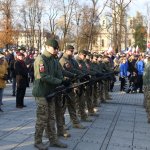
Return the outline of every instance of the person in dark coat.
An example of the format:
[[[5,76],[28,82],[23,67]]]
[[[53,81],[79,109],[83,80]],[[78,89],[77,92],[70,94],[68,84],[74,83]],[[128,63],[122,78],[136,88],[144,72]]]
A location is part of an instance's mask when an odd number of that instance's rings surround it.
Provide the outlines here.
[[[17,55],[17,59],[15,63],[15,67],[13,68],[15,68],[16,78],[17,87],[16,98],[16,107],[18,108],[22,108],[27,106],[25,105],[24,104],[24,98],[26,90],[26,87],[28,87],[28,74],[26,65],[24,61],[24,54],[22,53],[18,53]]]

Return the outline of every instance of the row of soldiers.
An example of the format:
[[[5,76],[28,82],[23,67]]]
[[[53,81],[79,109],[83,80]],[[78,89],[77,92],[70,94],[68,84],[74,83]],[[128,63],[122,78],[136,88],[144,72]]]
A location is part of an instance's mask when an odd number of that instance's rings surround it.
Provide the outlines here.
[[[68,96],[59,94],[49,100],[45,97],[51,93],[53,93],[58,86],[63,85],[65,88],[71,85],[73,82],[78,84],[92,80],[93,81],[105,73],[112,73],[111,65],[108,57],[101,58],[101,56],[93,55],[86,51],[82,49],[76,57],[73,56],[74,48],[72,45],[68,45],[62,57],[58,59],[57,55],[59,46],[57,41],[53,39],[48,39],[45,44],[46,44],[46,48],[42,54],[35,59],[34,66],[34,73],[35,79],[32,93],[35,98],[37,105],[37,117],[35,129],[35,146],[39,149],[48,149],[49,146],[65,148],[68,146],[58,140],[58,136],[68,137],[72,136],[66,131],[65,124],[65,120],[64,115],[67,107],[69,113],[73,128],[84,129],[86,128],[79,121],[88,122],[92,121],[88,116],[98,116],[98,114],[94,111],[96,107],[100,106],[100,103],[106,101],[106,99],[111,99],[108,92],[109,87],[109,80],[105,79],[103,80],[99,80],[93,84],[92,82],[88,82],[89,84],[78,86],[80,87],[75,88],[67,93]],[[42,137],[45,129],[47,138],[49,139],[50,145],[42,144]],[[86,114],[86,108],[89,111]],[[56,122],[56,128],[54,127]],[[80,115],[80,120],[78,119]]]
[[[147,61],[145,65],[143,77],[143,85],[144,87],[143,86],[144,90],[144,106],[146,110],[148,119],[148,123],[150,123],[150,55],[147,59]]]

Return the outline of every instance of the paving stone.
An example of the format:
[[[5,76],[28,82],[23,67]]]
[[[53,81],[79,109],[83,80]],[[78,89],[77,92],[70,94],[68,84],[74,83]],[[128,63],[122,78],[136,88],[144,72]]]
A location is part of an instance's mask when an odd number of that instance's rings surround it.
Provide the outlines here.
[[[133,143],[133,147],[134,146],[138,148],[143,148],[144,150],[144,148],[148,150],[150,149],[150,140],[149,139],[145,140],[146,139],[141,140],[137,139],[134,139]]]
[[[74,150],[99,150],[100,149],[100,145],[99,144],[91,143],[83,142],[82,142],[78,143],[78,144]]]
[[[75,129],[71,127],[70,118],[67,110],[65,115],[66,123],[70,128],[69,132],[72,136],[69,138],[60,138],[61,141],[68,144],[68,148],[66,150],[113,150],[149,150],[150,129],[147,122],[147,118],[145,110],[142,105],[143,105],[143,94],[129,94],[118,92],[119,86],[114,89],[115,92],[110,93],[114,100],[108,101],[107,100],[107,104],[102,104],[100,108],[97,108],[101,111],[97,112],[101,115],[98,117],[91,117],[93,120],[93,122],[89,123],[82,122],[83,125],[87,126],[87,128],[83,130],[79,129]],[[15,109],[15,97],[10,97],[10,86],[6,88],[4,94],[4,105],[2,106],[5,111],[4,113],[0,113],[0,150],[1,150],[1,144],[4,149],[25,150],[34,150],[34,136],[36,113],[36,104],[34,99],[31,94],[32,90],[31,87],[27,89],[27,93],[25,99],[25,103],[27,107],[23,109]],[[43,142],[48,142],[48,139],[43,137]],[[54,148],[50,147],[49,149],[54,150],[59,150],[58,148]],[[134,144],[132,142],[134,136]]]
[[[108,150],[132,150],[132,148],[128,147],[122,147],[113,145],[109,145],[107,149]]]
[[[10,150],[17,146],[18,144],[18,142],[11,141],[5,140],[0,140],[0,150]]]
[[[128,138],[132,139],[133,137],[133,132],[122,131],[114,130],[114,131],[112,135],[113,138],[117,137],[118,139],[118,137],[121,138]]]
[[[92,127],[96,128],[100,128],[107,129],[109,128],[111,123],[109,123],[105,121],[106,122],[100,121],[102,122],[94,122],[96,123],[92,124]]]
[[[141,141],[145,140],[150,139],[150,134],[148,133],[143,134],[145,133],[134,133],[134,138],[136,139],[143,140]]]
[[[82,139],[84,141],[94,143],[102,143],[107,133],[107,130],[100,129],[90,128],[86,133]]]
[[[29,138],[29,135],[26,135],[13,133],[11,134],[10,135],[3,138],[3,140],[10,141],[12,141],[20,143],[26,139]]]
[[[132,138],[128,138],[116,137],[112,137],[110,140],[109,144],[114,145],[115,145],[122,147],[131,147],[132,145]]]

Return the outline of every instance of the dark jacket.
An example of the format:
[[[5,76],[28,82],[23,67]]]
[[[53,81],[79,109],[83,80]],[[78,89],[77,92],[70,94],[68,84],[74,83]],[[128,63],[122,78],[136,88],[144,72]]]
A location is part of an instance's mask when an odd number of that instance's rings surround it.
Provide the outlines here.
[[[28,79],[28,75],[27,68],[24,61],[17,60],[15,63],[14,68],[15,68],[16,78],[17,87],[20,88],[25,88],[29,86]]]

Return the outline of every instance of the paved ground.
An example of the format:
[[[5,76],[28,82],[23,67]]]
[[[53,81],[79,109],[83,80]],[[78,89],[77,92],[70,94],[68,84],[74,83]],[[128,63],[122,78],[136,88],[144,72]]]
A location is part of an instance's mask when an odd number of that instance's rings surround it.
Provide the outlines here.
[[[111,93],[113,100],[107,102],[107,104],[103,104],[100,108],[100,117],[92,117],[93,121],[92,123],[82,123],[87,126],[87,129],[81,130],[72,128],[69,122],[69,117],[66,112],[66,122],[70,128],[71,138],[66,139],[64,138],[60,139],[69,145],[67,150],[150,150],[150,124],[147,123],[147,118],[146,113],[142,105],[143,103],[143,94],[129,94],[118,92],[116,88],[115,92]],[[18,150],[32,150],[36,149],[33,146],[35,119],[35,104],[34,99],[31,95],[31,88],[27,89],[27,93],[25,99],[26,108],[20,109],[15,109],[15,98],[11,96],[10,84],[5,90],[4,99],[3,104],[4,102],[3,108],[4,112],[0,114],[0,150],[11,150],[9,149]],[[48,148],[52,150],[58,150],[55,148]]]

